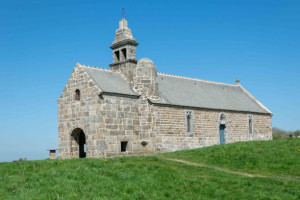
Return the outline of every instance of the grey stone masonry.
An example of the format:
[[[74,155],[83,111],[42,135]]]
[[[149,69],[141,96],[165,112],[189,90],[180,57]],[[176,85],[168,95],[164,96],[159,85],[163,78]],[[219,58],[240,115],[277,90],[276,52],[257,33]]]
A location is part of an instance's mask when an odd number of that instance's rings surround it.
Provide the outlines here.
[[[137,63],[136,56],[136,47],[138,44],[133,36],[131,31],[128,27],[128,21],[123,18],[119,23],[119,27],[116,31],[115,39],[112,44],[111,48],[113,53],[113,62],[114,63],[110,64],[111,70],[116,71],[122,72],[126,77],[131,84],[133,80],[133,74]]]
[[[170,75],[158,74],[155,64],[148,58],[136,59],[136,48],[138,44],[133,37],[126,20],[122,19],[116,32],[115,39],[111,47],[113,54],[113,62],[110,66],[110,70],[76,64],[58,101],[58,125],[59,147],[59,158],[73,158],[86,157],[95,158],[165,152],[188,149],[220,144],[220,126],[224,128],[225,144],[239,141],[264,140],[272,140],[271,112],[239,85],[234,85],[205,81]],[[222,99],[223,104],[219,103],[218,99]]]
[[[144,58],[139,60],[134,72],[133,84],[134,88],[138,93],[153,99],[157,99],[159,98],[158,89],[157,76],[157,72],[156,68],[154,64],[150,59]]]

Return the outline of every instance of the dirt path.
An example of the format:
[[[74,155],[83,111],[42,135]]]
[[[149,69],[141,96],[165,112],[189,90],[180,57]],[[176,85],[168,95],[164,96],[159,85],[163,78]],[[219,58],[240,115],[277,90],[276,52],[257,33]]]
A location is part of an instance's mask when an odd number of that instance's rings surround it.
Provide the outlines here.
[[[278,179],[289,181],[293,181],[300,182],[300,177],[281,176],[268,176],[257,174],[252,174],[241,172],[231,170],[224,168],[208,165],[201,163],[194,163],[189,161],[177,159],[167,158],[161,158],[163,159],[176,162],[184,163],[184,164],[196,166],[209,168],[228,173],[235,174],[248,177],[262,177],[275,179],[279,180]]]
[[[195,163],[183,160],[178,159],[166,158],[161,158],[163,159],[176,162],[184,163],[184,164],[196,166],[209,168],[214,169],[220,171],[226,172],[227,173],[236,174],[249,177],[267,177],[265,176],[256,174],[252,174],[240,172],[234,171],[224,168],[217,167],[213,166],[210,166],[205,164],[199,163]]]

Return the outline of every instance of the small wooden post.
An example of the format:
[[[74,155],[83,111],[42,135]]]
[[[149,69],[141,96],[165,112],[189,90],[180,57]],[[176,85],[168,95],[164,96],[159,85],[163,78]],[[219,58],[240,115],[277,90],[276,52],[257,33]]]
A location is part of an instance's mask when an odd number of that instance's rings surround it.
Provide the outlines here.
[[[56,150],[58,149],[48,149],[50,153],[50,159],[56,159]]]

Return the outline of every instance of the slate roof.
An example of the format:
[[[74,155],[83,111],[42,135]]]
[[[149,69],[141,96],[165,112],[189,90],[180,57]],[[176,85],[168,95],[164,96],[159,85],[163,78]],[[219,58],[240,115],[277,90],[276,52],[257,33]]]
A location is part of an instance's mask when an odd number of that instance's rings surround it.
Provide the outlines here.
[[[156,100],[150,100],[154,103],[193,107],[206,108],[210,109],[227,110],[242,111],[262,113],[272,113],[259,102],[241,86],[239,85],[228,84],[189,78],[175,76],[158,73],[157,79],[160,99]]]
[[[158,73],[157,79],[160,99],[148,99],[155,104],[161,104],[181,106],[202,108],[224,110],[240,111],[273,114],[240,85],[221,83],[177,76]],[[130,84],[122,74],[118,72],[114,72],[110,70],[78,65],[83,68],[99,87],[103,92],[121,94],[135,96],[140,96],[132,88]]]
[[[82,68],[93,80],[102,91],[102,92],[107,93],[111,93],[128,95],[133,96],[141,96],[132,90],[132,89],[129,83],[124,76],[124,75],[118,72],[115,72],[105,69],[98,68],[86,66],[78,64],[78,66]]]

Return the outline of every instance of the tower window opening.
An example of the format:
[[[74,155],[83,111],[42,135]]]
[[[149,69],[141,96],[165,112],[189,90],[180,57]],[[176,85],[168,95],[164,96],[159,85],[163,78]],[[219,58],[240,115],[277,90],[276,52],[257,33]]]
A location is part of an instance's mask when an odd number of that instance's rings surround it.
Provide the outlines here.
[[[121,141],[121,152],[126,152],[127,150],[127,146],[128,142],[127,141],[123,141],[122,143]]]
[[[126,48],[125,48],[121,50],[125,60],[126,58],[127,60],[127,53]]]
[[[118,62],[119,60],[120,62],[120,52],[118,51],[116,51],[114,52]]]
[[[78,88],[75,92],[75,100],[79,101],[80,99],[80,90]]]

